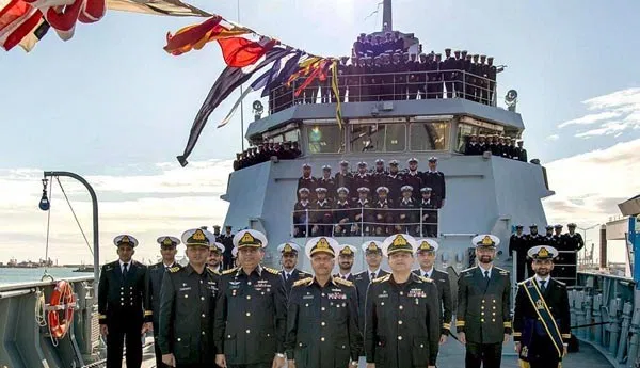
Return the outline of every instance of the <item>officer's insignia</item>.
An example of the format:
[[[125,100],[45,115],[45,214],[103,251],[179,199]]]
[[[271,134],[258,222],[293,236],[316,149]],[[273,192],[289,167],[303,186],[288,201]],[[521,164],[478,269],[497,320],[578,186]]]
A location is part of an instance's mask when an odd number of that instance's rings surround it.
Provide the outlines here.
[[[255,239],[251,234],[251,233],[247,231],[242,237],[240,241],[240,243],[245,244],[253,244],[257,241]]]
[[[307,284],[313,281],[313,279],[312,277],[308,277],[294,282],[293,286],[298,286]]]
[[[205,241],[206,239],[206,237],[202,229],[196,229],[195,233],[193,234],[192,239],[196,241]]]
[[[284,247],[283,252],[287,253],[292,252],[293,252],[293,250],[292,246],[288,243],[286,243]]]
[[[340,253],[344,255],[352,255],[353,253],[351,249],[351,247],[347,246],[346,245]]]
[[[425,276],[419,276],[421,281],[429,283],[432,283],[433,281],[433,279]]]
[[[173,267],[168,270],[172,273],[175,273],[179,271],[180,269],[180,267]]]
[[[393,242],[393,245],[396,246],[405,246],[407,243],[406,239],[400,234],[398,235],[397,235]]]
[[[545,308],[544,305],[544,303],[542,299],[539,299],[536,303],[536,308],[541,310]]]
[[[329,300],[345,300],[347,299],[347,295],[344,293],[334,292],[336,293],[330,293],[327,295]]]
[[[387,275],[373,279],[372,282],[374,283],[378,283],[388,281],[388,280],[390,276],[389,274]]]
[[[499,274],[504,275],[508,275],[509,273],[509,272],[505,270],[501,270],[500,269]]]
[[[422,241],[418,249],[420,251],[433,251],[433,248],[430,243],[426,241]]]
[[[173,241],[168,237],[165,237],[163,241],[162,240],[162,245],[167,246],[171,246],[173,245]]]
[[[541,258],[547,258],[549,255],[549,253],[545,247],[541,247],[540,251],[538,253],[538,257]]]
[[[336,284],[338,284],[346,286],[353,286],[353,283],[347,280],[343,279],[339,277],[334,277],[333,279]]]
[[[263,269],[270,273],[274,274],[278,274],[280,272],[272,268],[264,267],[263,268]]]
[[[370,242],[367,249],[369,251],[373,251],[375,252],[379,250],[378,245],[374,242]]]
[[[124,235],[120,241],[120,243],[129,244],[131,242],[129,237],[125,235],[125,237]]]
[[[238,268],[232,268],[234,269],[229,269],[222,272],[223,275],[229,274],[234,272],[238,271]]]
[[[494,242],[490,236],[486,236],[482,239],[481,244],[481,245],[486,246],[490,246],[494,244]]]

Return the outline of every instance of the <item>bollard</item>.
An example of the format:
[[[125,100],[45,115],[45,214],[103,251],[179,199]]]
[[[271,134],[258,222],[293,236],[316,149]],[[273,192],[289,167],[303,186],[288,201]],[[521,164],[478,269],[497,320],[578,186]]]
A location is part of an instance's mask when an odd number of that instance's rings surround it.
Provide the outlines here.
[[[603,321],[602,316],[602,299],[603,297],[601,293],[597,293],[599,294],[594,295],[592,310],[593,318],[595,323],[599,323],[593,327],[595,327],[594,332],[594,342],[598,345],[603,346],[603,329],[600,323]]]
[[[630,332],[629,350],[627,362],[627,367],[634,367],[637,358],[638,352],[638,348],[640,328],[640,309],[636,309],[634,313],[629,332]]]
[[[612,356],[616,356],[617,349],[618,345],[618,341],[620,333],[620,325],[621,321],[619,316],[622,302],[620,298],[610,300],[609,308],[609,319],[611,323],[609,325],[610,332],[609,339],[609,352]]]
[[[623,307],[622,324],[619,344],[618,347],[618,352],[617,359],[618,363],[623,363],[625,356],[627,345],[630,326],[631,315],[632,311],[632,306],[630,302],[625,302]]]
[[[585,302],[585,291],[578,291],[576,300],[575,298],[576,312],[576,325],[582,325],[586,324],[585,315],[586,317]],[[585,335],[586,327],[579,327],[576,332],[581,339],[585,339]]]
[[[593,302],[593,298],[591,295],[585,294],[585,324],[589,324],[593,322],[592,309]],[[589,341],[593,341],[594,337],[593,330],[593,326],[584,327],[585,338],[589,340]]]

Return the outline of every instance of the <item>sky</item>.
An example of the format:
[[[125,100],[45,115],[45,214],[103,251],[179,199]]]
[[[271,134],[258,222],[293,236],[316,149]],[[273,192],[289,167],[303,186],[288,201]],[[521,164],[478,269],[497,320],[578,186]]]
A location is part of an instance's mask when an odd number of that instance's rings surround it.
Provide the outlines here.
[[[226,128],[215,128],[236,99],[230,98],[213,113],[185,169],[178,166],[175,157],[183,152],[195,114],[224,65],[217,44],[176,57],[163,52],[166,33],[201,21],[197,18],[174,18],[111,12],[95,24],[79,24],[74,38],[64,43],[52,32],[28,54],[19,49],[0,54],[0,102],[3,143],[0,147],[0,227],[0,259],[44,257],[47,213],[37,210],[43,170],[74,171],[88,178],[100,195],[101,254],[113,257],[112,237],[129,230],[147,243],[166,233],[179,234],[186,228],[223,222],[227,205],[221,198],[235,153],[240,151],[242,135],[238,116]],[[562,1],[546,0],[538,2],[394,0],[394,28],[418,36],[425,51],[443,52],[446,47],[494,56],[496,64],[508,65],[498,78],[498,95],[503,97],[510,88],[518,91],[517,111],[522,114],[526,128],[523,136],[530,158],[539,158],[547,169],[550,186],[556,195],[543,200],[549,223],[574,221],[583,227],[604,222],[619,212],[616,204],[640,192],[639,166],[640,138],[640,26],[635,18],[640,11],[640,2],[617,0],[606,2]],[[379,30],[382,13],[365,18],[377,9],[378,0],[240,0],[240,23],[290,45],[326,56],[348,55],[357,34]],[[72,215],[56,185],[50,230],[50,255],[62,262],[91,262],[91,256]],[[91,241],[91,206],[82,186],[70,180],[61,179],[85,233]],[[191,4],[233,20],[238,20],[238,0],[196,0]],[[245,129],[250,120],[252,95],[245,100]],[[140,249],[138,257],[156,257],[153,251]]]

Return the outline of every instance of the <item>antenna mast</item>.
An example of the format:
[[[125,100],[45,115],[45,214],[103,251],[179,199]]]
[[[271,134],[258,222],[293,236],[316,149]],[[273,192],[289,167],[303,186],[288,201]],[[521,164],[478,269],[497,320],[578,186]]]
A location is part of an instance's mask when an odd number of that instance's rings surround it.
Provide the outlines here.
[[[393,31],[393,22],[392,15],[391,0],[383,0],[383,16],[382,31],[385,32],[389,31],[389,32]]]

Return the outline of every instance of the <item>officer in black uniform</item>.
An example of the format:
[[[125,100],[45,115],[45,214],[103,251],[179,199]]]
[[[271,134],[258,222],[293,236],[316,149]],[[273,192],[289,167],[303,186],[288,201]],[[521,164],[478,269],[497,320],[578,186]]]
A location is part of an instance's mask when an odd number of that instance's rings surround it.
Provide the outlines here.
[[[161,252],[162,260],[148,268],[147,278],[147,287],[146,292],[147,304],[153,312],[153,322],[154,340],[158,343],[159,337],[160,297],[162,282],[165,272],[171,268],[180,266],[175,260],[175,256],[177,252],[176,247],[180,244],[180,240],[174,237],[168,236],[158,237],[157,241],[161,247]],[[167,367],[162,362],[162,356],[159,343],[154,344],[156,359],[156,367],[161,368]]]
[[[286,318],[287,296],[283,278],[277,270],[260,266],[260,262],[264,255],[264,249],[268,243],[267,238],[259,231],[252,229],[246,229],[238,232],[233,240],[238,253],[239,267],[225,271],[220,280],[220,290],[215,312],[214,331],[214,340],[216,351],[216,364],[223,367],[234,368],[281,368],[285,365],[284,345],[286,330]]]
[[[437,288],[432,279],[417,275],[410,271],[414,261],[415,239],[407,235],[399,234],[384,239],[383,248],[388,258],[392,274],[374,280],[368,290],[366,300],[365,335],[366,364],[375,364],[375,368],[435,367],[441,333],[440,309]]]
[[[408,160],[408,168],[403,175],[404,186],[410,186],[414,189],[413,192],[413,199],[418,200],[420,196],[419,189],[423,187],[424,182],[422,180],[423,173],[418,170],[418,159],[414,157]]]
[[[544,244],[544,237],[538,233],[538,225],[534,223],[529,226],[529,234],[526,235],[526,253],[532,247],[536,245]],[[529,277],[533,275],[533,271],[530,263],[527,264],[528,276]]]
[[[214,366],[215,351],[213,337],[214,315],[214,309],[218,291],[219,274],[207,268],[207,260],[209,253],[209,248],[215,239],[213,235],[206,230],[199,228],[185,231],[181,237],[182,241],[187,247],[187,256],[190,262],[185,268],[175,267],[170,269],[163,278],[161,291],[159,343],[162,354],[162,362],[169,366],[180,368],[210,368]]]
[[[432,195],[438,204],[440,208],[445,206],[446,196],[446,185],[445,174],[437,170],[437,163],[438,159],[435,157],[430,157],[428,162],[429,166],[429,170],[422,173],[422,182],[423,186],[432,188]]]
[[[516,150],[518,158],[519,161],[526,162],[528,161],[527,150],[523,147],[524,141],[522,140],[518,140],[517,143],[517,150]]]
[[[325,190],[327,200],[332,204],[335,202],[336,192],[337,187],[335,181],[331,174],[332,169],[330,165],[324,165],[322,169],[322,177],[317,180],[317,188],[324,188]]]
[[[351,205],[349,199],[349,189],[345,187],[340,187],[337,189],[338,197],[333,207],[334,215],[333,219],[335,236],[350,236],[352,227],[351,216]]]
[[[358,355],[362,348],[362,336],[358,328],[357,317],[357,299],[354,284],[339,277],[332,277],[331,273],[335,264],[335,249],[339,246],[335,239],[327,237],[319,237],[308,240],[305,250],[315,274],[296,282],[291,291],[287,314],[287,332],[285,345],[288,358],[288,368],[302,367],[313,368],[357,367]]]
[[[527,259],[527,252],[529,248],[527,242],[526,237],[523,233],[523,225],[518,224],[516,227],[516,234],[511,235],[509,245],[509,255],[512,256],[514,251],[516,252],[516,281],[519,282],[523,281],[525,278],[525,274]]]
[[[434,268],[436,253],[439,247],[438,243],[432,239],[421,239],[417,241],[417,255],[420,268],[413,271],[415,274],[429,278],[435,283],[438,291],[438,303],[441,319],[440,345],[445,343],[450,332],[452,316],[452,297],[449,276],[447,272],[439,271]]]
[[[121,235],[114,238],[113,242],[117,247],[118,260],[105,264],[101,269],[98,291],[98,306],[100,330],[107,341],[107,368],[122,368],[124,342],[126,337],[127,363],[128,368],[140,368],[142,361],[142,352],[141,335],[147,332],[149,326],[146,322],[152,322],[154,312],[146,305],[146,292],[147,268],[139,262],[131,259],[134,253],[134,247],[139,244],[138,240],[129,235]]]
[[[346,188],[350,191],[353,191],[352,187],[353,175],[349,171],[349,161],[341,160],[339,164],[339,172],[335,174],[334,179],[336,188]]]
[[[279,244],[276,250],[282,254],[282,262],[283,270],[279,272],[283,278],[287,295],[289,293],[293,284],[298,281],[309,276],[310,275],[296,268],[298,261],[298,256],[300,251],[300,247],[297,243],[290,242]]]
[[[355,256],[357,249],[355,246],[348,244],[340,244],[337,249],[338,255],[338,273],[334,274],[334,277],[338,277],[346,280],[353,283],[355,279],[353,274],[351,272],[353,265]]]
[[[460,342],[466,345],[465,368],[471,368],[500,368],[502,343],[507,341],[511,332],[510,296],[511,290],[510,272],[497,268],[493,264],[499,239],[492,235],[479,235],[473,239],[472,244],[476,246],[478,266],[467,269],[461,272],[458,282],[458,304],[456,325]]]
[[[527,366],[533,368],[540,368],[559,367],[563,357],[566,353],[568,342],[571,337],[570,305],[565,284],[549,276],[554,268],[554,259],[559,253],[553,246],[539,245],[530,249],[528,254],[532,261],[535,275],[518,284],[515,303],[513,324],[514,332],[515,349],[521,361],[520,366]]]
[[[439,207],[436,201],[432,196],[432,189],[427,187],[420,188],[421,198],[419,204],[420,212],[421,236],[432,237],[437,237],[438,212],[437,209]]]
[[[293,237],[306,237],[310,226],[311,218],[313,214],[311,210],[312,207],[309,201],[309,197],[310,191],[308,188],[299,188],[298,193],[299,201],[294,204],[292,216],[292,222],[294,226],[294,230]]]
[[[233,241],[234,234],[231,233],[231,226],[227,225],[225,228],[225,233],[220,236],[220,237],[216,240],[224,245],[223,260],[223,270],[229,269],[234,267],[235,261],[232,253],[234,248]]]
[[[317,187],[317,179],[311,175],[311,165],[307,163],[302,165],[303,171],[302,175],[298,181],[298,192],[302,188],[308,189],[310,194],[310,199],[313,203],[315,200],[315,190]]]
[[[564,277],[571,278],[571,280],[567,279],[567,286],[574,286],[576,282],[577,258],[577,252],[583,248],[584,244],[583,240],[580,234],[575,232],[576,227],[576,223],[569,223],[567,226],[570,232],[564,235],[563,247],[558,250],[566,251],[563,254],[563,263],[572,267],[566,267],[566,270],[557,270],[555,275],[559,277]],[[562,273],[558,272],[557,271],[561,271]]]
[[[312,236],[330,236],[332,231],[333,217],[332,201],[327,199],[327,189],[319,186],[316,190],[317,201],[311,205],[311,210],[310,214],[312,226],[310,231]]]
[[[543,239],[545,245],[549,245],[554,247],[558,245],[555,242],[555,238],[553,233],[554,227],[553,225],[548,225],[545,227],[546,233]]]
[[[225,251],[225,247],[222,243],[218,242],[213,242],[209,247],[209,255],[207,261],[207,265],[208,269],[217,273],[221,273],[224,271],[223,266],[222,259],[223,261],[223,255]],[[214,237],[215,240],[215,234]]]
[[[383,257],[382,254],[381,242],[372,240],[362,244],[361,248],[365,256],[365,260],[367,264],[367,270],[354,275],[354,281],[357,291],[358,297],[359,315],[358,322],[360,326],[360,331],[364,332],[364,318],[366,297],[368,288],[373,279],[387,275],[389,273],[381,269],[381,265]]]

